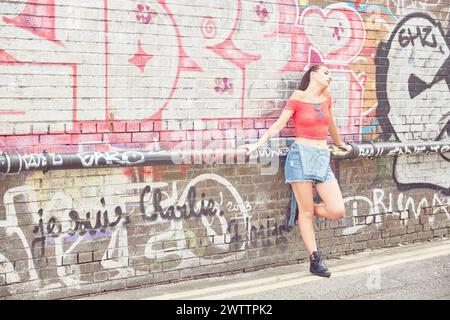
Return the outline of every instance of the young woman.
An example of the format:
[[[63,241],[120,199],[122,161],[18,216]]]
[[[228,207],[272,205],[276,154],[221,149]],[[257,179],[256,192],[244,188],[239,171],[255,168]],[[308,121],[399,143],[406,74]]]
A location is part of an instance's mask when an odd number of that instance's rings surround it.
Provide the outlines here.
[[[257,143],[241,146],[247,149],[248,155],[264,144],[267,140],[277,135],[293,115],[296,134],[295,142],[290,146],[285,165],[285,182],[291,184],[298,205],[299,213],[298,219],[300,232],[306,248],[310,255],[310,272],[317,275],[328,277],[332,275],[324,263],[316,244],[313,221],[314,215],[325,218],[336,220],[342,218],[345,212],[345,207],[339,186],[330,166],[330,152],[327,145],[327,136],[329,132],[335,145],[347,151],[351,150],[350,146],[343,143],[339,136],[335,120],[332,113],[332,99],[327,88],[332,78],[330,72],[325,65],[314,65],[303,76],[299,89],[292,94],[278,119],[261,138]],[[323,203],[315,205],[313,201],[313,184]]]

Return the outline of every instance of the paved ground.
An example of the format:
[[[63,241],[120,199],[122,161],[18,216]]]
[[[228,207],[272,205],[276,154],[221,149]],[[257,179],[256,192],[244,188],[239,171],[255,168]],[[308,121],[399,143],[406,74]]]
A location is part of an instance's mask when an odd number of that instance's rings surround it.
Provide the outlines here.
[[[250,273],[188,281],[165,285],[156,285],[151,287],[87,297],[82,299],[127,300],[143,299],[148,300],[183,300],[187,299],[202,300],[275,300],[320,299],[428,299],[450,299],[450,240],[446,239],[391,248],[366,251],[352,255],[344,256],[339,259],[328,260],[327,264],[332,272],[332,276],[328,278],[317,277],[309,273],[309,263],[305,263],[268,269]]]

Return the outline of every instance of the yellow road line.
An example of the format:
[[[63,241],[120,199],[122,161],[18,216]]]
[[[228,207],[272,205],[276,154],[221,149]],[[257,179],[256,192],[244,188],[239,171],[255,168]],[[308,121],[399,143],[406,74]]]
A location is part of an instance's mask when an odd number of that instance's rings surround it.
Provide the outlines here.
[[[147,297],[141,300],[159,300],[182,299],[224,299],[228,297],[257,292],[313,281],[325,280],[319,277],[311,275],[308,271],[303,271],[252,280],[205,288]],[[372,266],[383,267],[402,263],[430,258],[441,255],[450,254],[450,242],[446,241],[445,243],[440,245],[429,248],[423,248],[395,254],[388,254],[384,256],[376,256],[371,258],[363,257],[357,262],[331,267],[332,277],[341,276],[366,271],[367,267]],[[233,292],[221,293],[220,292],[233,289]],[[241,290],[235,290],[240,288],[245,288]]]
[[[203,296],[192,298],[195,300],[207,300],[209,299],[220,300],[243,295],[250,294],[292,286],[320,280],[319,277],[311,275],[303,278],[280,282],[274,284],[239,290],[231,292],[219,294],[212,296]],[[439,251],[412,257],[390,261],[383,263],[376,263],[371,265],[380,268],[406,263],[435,257],[450,254],[450,249],[449,249]],[[333,278],[367,272],[367,266],[365,267],[352,268],[336,271],[332,271],[332,276]]]

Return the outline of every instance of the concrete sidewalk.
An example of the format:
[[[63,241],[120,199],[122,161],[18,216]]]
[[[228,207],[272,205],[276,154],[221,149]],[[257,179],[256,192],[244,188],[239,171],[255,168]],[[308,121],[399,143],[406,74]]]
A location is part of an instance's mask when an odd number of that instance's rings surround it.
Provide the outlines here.
[[[322,278],[309,274],[309,263],[305,263],[280,267],[270,268],[260,271],[235,275],[202,279],[110,293],[81,298],[91,300],[97,299],[106,300],[133,300],[137,299],[162,300],[176,300],[193,299],[197,300],[258,299],[270,300],[275,299],[434,299],[450,299],[450,240],[444,238],[437,240],[390,248],[370,250],[326,261],[333,275],[329,278]]]

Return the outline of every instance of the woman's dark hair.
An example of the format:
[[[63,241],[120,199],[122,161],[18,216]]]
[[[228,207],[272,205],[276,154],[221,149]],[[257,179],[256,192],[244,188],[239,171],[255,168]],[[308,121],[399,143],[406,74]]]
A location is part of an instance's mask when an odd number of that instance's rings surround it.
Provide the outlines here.
[[[298,89],[304,91],[309,86],[310,80],[311,72],[315,72],[319,70],[321,66],[320,64],[315,64],[317,65],[312,65],[304,74]]]

